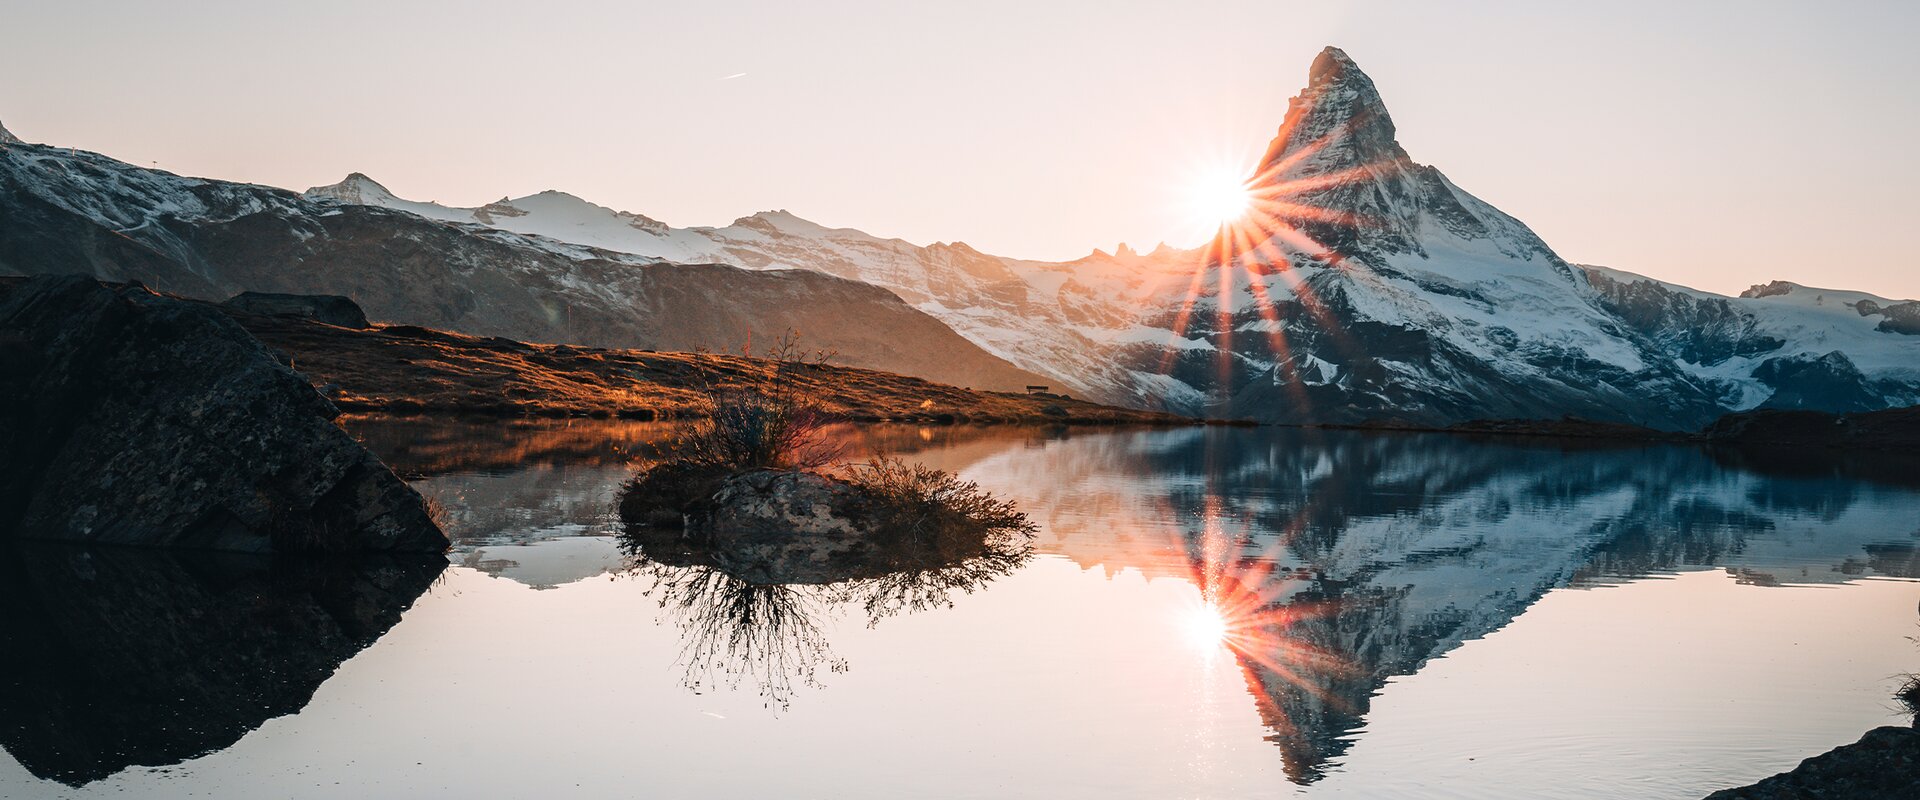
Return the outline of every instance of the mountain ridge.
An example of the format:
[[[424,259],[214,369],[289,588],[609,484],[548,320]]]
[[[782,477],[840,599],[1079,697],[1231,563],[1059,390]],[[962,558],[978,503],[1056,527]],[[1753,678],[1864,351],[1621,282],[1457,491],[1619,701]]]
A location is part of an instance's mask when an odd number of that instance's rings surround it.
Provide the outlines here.
[[[883,288],[809,271],[748,271],[724,265],[682,265],[473,224],[464,227],[381,206],[317,202],[277,188],[185,177],[115,161],[99,153],[18,143],[0,150],[0,274],[85,274],[108,281],[139,280],[164,291],[218,301],[245,290],[353,296],[374,318],[398,320],[484,336],[595,346],[735,352],[757,340],[762,349],[790,331],[800,332],[804,347],[836,351],[845,363],[965,386],[1009,390],[1048,380],[995,358]],[[382,197],[367,178],[362,197]]]
[[[756,212],[725,226],[680,228],[553,190],[466,209],[401,199],[361,172],[298,196],[272,195],[235,214],[188,208],[189,226],[292,212],[321,221],[380,209],[439,224],[474,240],[536,250],[597,268],[538,290],[593,297],[611,315],[620,299],[599,290],[628,270],[649,271],[662,264],[722,264],[756,273],[807,272],[878,287],[1024,376],[1097,401],[1180,413],[1284,423],[1444,426],[1492,418],[1553,420],[1567,416],[1670,430],[1693,430],[1726,413],[1769,406],[1843,412],[1919,402],[1920,326],[1920,305],[1863,296],[1850,302],[1857,318],[1814,317],[1797,305],[1677,293],[1570,264],[1522,222],[1470,194],[1405,151],[1379,88],[1343,50],[1322,50],[1250,181],[1251,212],[1198,249],[1157,248],[1144,254],[1124,246],[1062,263],[989,255],[961,242],[926,245],[820,225],[783,210]],[[146,212],[115,207],[71,209],[104,220],[106,230],[82,233],[88,258],[142,260],[151,253],[127,251],[127,232],[181,224],[180,202],[166,196],[142,197]],[[471,275],[510,294],[553,280],[524,275],[503,263]],[[1667,314],[1720,314],[1705,321],[1742,328],[1689,333]],[[563,324],[539,335],[528,317],[512,335],[535,340],[579,333]],[[207,195],[246,194],[234,184],[199,180],[197,191]],[[192,262],[200,245],[165,240],[174,261]],[[138,185],[138,167],[91,165]],[[1753,290],[1803,298],[1806,293],[1765,283]],[[460,321],[429,313],[428,323],[458,329]],[[388,227],[415,229],[395,216]],[[307,285],[287,291],[338,291]]]

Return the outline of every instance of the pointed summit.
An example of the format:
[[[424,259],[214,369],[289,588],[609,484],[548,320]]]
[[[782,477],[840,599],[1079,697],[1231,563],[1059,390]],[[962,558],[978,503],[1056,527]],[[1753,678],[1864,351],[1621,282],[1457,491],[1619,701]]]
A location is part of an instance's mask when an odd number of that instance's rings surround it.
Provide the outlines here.
[[[10,144],[23,143],[22,140],[15,136],[2,125],[0,125],[0,144]]]
[[[1268,183],[1311,176],[1388,161],[1406,160],[1406,155],[1396,142],[1396,128],[1371,78],[1342,50],[1329,46],[1321,51],[1311,66],[1307,88],[1290,100],[1288,114],[1262,162],[1256,183]]]
[[[1436,169],[1413,162],[1396,140],[1396,127],[1374,83],[1343,50],[1327,46],[1313,61],[1306,88],[1292,98],[1285,118],[1249,186],[1260,223],[1290,251],[1312,262],[1333,263],[1354,260],[1382,267],[1393,255],[1429,256],[1430,245],[1448,240],[1491,240],[1504,254],[1524,260],[1544,254],[1562,274],[1570,275],[1550,249],[1520,223],[1454,186]]]
[[[397,199],[389,190],[363,173],[353,172],[337,184],[310,188],[302,193],[305,198],[316,200],[328,200],[351,205],[389,205]]]

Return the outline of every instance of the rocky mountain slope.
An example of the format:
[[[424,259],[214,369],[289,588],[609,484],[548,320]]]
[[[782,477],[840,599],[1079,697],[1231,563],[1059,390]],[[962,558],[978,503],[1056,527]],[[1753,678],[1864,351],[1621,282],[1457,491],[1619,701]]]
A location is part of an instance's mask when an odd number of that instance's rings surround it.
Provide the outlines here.
[[[926,246],[813,224],[784,211],[758,213],[723,227],[680,228],[553,191],[468,209],[402,200],[362,174],[306,193],[313,200],[405,210],[433,218],[674,261],[715,261],[752,269],[800,268],[883,286],[1000,357],[1106,402],[1287,422],[1448,424],[1476,418],[1557,418],[1567,415],[1669,429],[1693,429],[1726,412],[1761,406],[1851,410],[1915,402],[1918,354],[1899,331],[1920,329],[1920,306],[1862,296],[1844,302],[1864,316],[1854,321],[1770,313],[1747,334],[1687,334],[1698,322],[1625,297],[1614,277],[1567,263],[1523,224],[1457,187],[1436,169],[1410,160],[1374,83],[1340,50],[1322,51],[1249,185],[1254,208],[1203,249],[1102,252],[1057,264],[992,257],[959,243]],[[1769,346],[1786,327],[1801,331],[1785,351]]]
[[[1523,224],[1408,156],[1375,83],[1340,49],[1325,49],[1247,185],[1253,208],[1203,248],[1099,251],[1067,263],[994,257],[957,242],[925,246],[812,223],[785,211],[760,212],[721,227],[680,228],[553,190],[467,209],[402,199],[362,173],[300,195],[150,173],[89,154],[10,145],[0,205],[21,222],[0,228],[0,269],[43,272],[77,260],[133,278],[148,270],[202,294],[219,287],[354,294],[377,315],[474,333],[609,346],[737,348],[743,331],[791,328],[829,336],[851,363],[987,389],[1039,381],[1103,403],[1294,423],[1449,425],[1476,419],[1583,419],[1692,431],[1724,413],[1761,407],[1854,411],[1920,402],[1920,304],[1772,283],[1743,298],[1722,298],[1613,271],[1569,264]],[[746,273],[710,266],[674,269],[663,262],[728,264]]]
[[[1799,409],[1846,413],[1920,404],[1920,302],[1891,300],[1860,292],[1814,288],[1783,281],[1754,286],[1734,299],[1618,270],[1588,266],[1582,267],[1605,307],[1702,378],[1732,389],[1731,409]]]
[[[643,215],[606,208],[563,192],[549,191],[469,209],[401,199],[367,176],[356,173],[337,184],[309,189],[304,197],[345,207],[372,206],[405,211],[456,224],[472,225],[679,263],[723,263],[755,270],[799,269],[884,287],[918,309],[936,317],[984,349],[1030,371],[1050,376],[1066,390],[1104,401],[1152,408],[1162,404],[1156,381],[1137,379],[1115,360],[1101,337],[1106,327],[1124,323],[1129,310],[1103,301],[1075,304],[1062,301],[1083,289],[1072,284],[1078,265],[1018,262],[983,254],[960,242],[922,247],[849,229],[827,228],[783,211],[760,212],[723,227],[673,228]],[[1113,265],[1092,264],[1096,272]]]
[[[192,178],[141,168],[96,153],[15,142],[0,146],[0,274],[84,274],[111,281],[141,281],[168,292],[218,301],[244,291],[347,295],[376,317],[486,336],[609,347],[738,352],[750,345],[756,354],[788,330],[801,332],[803,347],[836,351],[839,363],[906,374],[955,385],[1007,390],[1049,381],[994,357],[884,289],[811,271],[752,271],[713,265],[688,266],[472,225],[458,225],[380,207],[317,202],[280,189]]]

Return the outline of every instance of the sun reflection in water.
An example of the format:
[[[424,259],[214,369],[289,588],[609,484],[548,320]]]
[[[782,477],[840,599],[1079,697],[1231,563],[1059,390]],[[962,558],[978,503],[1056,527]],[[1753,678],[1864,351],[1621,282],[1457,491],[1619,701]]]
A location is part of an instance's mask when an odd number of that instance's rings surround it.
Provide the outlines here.
[[[1193,646],[1210,655],[1217,651],[1225,643],[1229,630],[1228,624],[1217,608],[1203,604],[1190,610],[1183,621],[1182,627],[1188,641]]]

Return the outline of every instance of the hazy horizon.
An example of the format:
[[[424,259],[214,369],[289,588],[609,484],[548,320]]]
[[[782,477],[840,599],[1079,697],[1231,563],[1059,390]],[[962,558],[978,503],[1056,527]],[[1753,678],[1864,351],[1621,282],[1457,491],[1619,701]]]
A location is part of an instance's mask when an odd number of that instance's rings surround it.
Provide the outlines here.
[[[303,189],[362,171],[403,197],[466,206],[553,189],[680,226],[719,225],[767,208],[913,242],[962,241],[993,255],[1063,261],[1118,244],[1193,246],[1206,232],[1181,205],[1192,173],[1252,167],[1323,45],[1342,46],[1378,83],[1410,156],[1531,226],[1564,257],[1730,294],[1772,280],[1920,298],[1903,231],[1920,212],[1920,160],[1905,154],[1920,104],[1910,89],[1920,58],[1902,39],[1920,11],[1894,3],[1748,4],[1719,10],[1650,3],[1577,10],[1481,2],[1464,11],[1394,3],[1219,3],[1176,9],[1140,4],[1074,3],[919,9],[853,2],[801,8],[755,3],[689,8],[603,3],[336,4],[292,9],[217,2],[158,8],[82,2],[21,8],[0,40],[0,71],[33,79],[0,85],[0,122],[26,140],[81,148],[183,174]]]

